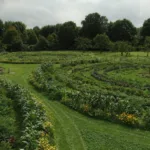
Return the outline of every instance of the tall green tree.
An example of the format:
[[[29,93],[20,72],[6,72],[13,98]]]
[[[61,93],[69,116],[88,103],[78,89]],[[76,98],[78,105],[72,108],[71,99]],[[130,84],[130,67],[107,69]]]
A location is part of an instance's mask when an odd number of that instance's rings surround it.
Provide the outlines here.
[[[4,35],[3,43],[6,44],[7,44],[7,51],[21,51],[22,50],[22,46],[23,46],[22,40],[18,32],[15,27],[13,27],[13,26],[9,28]]]
[[[35,33],[38,38],[40,33],[40,28],[37,26],[36,25],[33,29],[33,30]]]
[[[82,25],[81,32],[82,35],[89,38],[93,38],[98,34],[102,34],[107,32],[108,26],[108,19],[104,16],[99,15],[101,14],[96,13],[92,13],[88,15],[84,18],[86,19],[82,21]]]
[[[5,26],[5,30],[9,29],[10,27],[14,26],[18,32],[23,34],[24,33],[26,29],[26,25],[22,22],[18,21],[16,22],[10,21],[6,21],[4,25]]]
[[[109,24],[109,30],[108,34],[111,40],[114,41],[132,41],[134,37],[136,34],[136,29],[132,23],[128,20],[126,19],[122,19],[124,20],[117,20],[116,22],[112,23]]]
[[[4,26],[5,30],[6,30],[13,26],[13,22],[11,21],[6,21],[4,24]]]
[[[7,45],[3,44],[1,40],[0,41],[0,52],[5,52],[7,49]]]
[[[1,19],[0,21],[0,37],[3,35],[4,29],[3,21]]]
[[[143,26],[141,32],[141,37],[142,35],[145,39],[146,36],[150,36],[150,18],[146,20],[145,20],[143,24]]]
[[[150,48],[150,36],[146,36],[148,37],[145,37],[145,41],[144,42],[145,48],[147,52],[147,56],[149,56]]]
[[[38,39],[35,33],[32,29],[31,29],[27,30],[27,32],[28,39],[27,40],[27,44],[32,45],[33,45],[37,43]]]
[[[18,32],[23,34],[25,32],[26,28],[26,26],[23,22],[17,21],[18,22],[13,22],[13,24],[12,24],[16,29]]]
[[[79,37],[75,39],[75,48],[78,50],[90,50],[92,47],[92,41],[90,39],[82,37]]]
[[[40,35],[44,36],[46,39],[50,33],[51,34],[55,32],[55,26],[51,25],[47,25],[43,27],[42,27],[40,31]]]
[[[27,39],[26,25],[22,22],[18,21],[16,22],[10,21],[6,21],[4,25],[5,29],[5,31],[9,30],[10,28],[15,27],[15,28],[18,32],[24,44],[25,43],[26,45]]]
[[[58,35],[59,40],[60,44],[63,49],[67,49],[71,48],[74,44],[74,41],[77,36],[77,28],[75,23],[71,21],[67,22],[65,22],[60,28]]]
[[[59,45],[58,37],[57,34],[53,33],[54,34],[49,35],[47,39],[49,42],[49,48],[52,49],[57,49]]]
[[[93,39],[94,43],[94,48],[100,50],[104,51],[108,51],[112,49],[111,48],[112,44],[109,38],[106,34],[100,34],[96,35],[97,36]]]
[[[55,33],[58,35],[59,32],[62,25],[63,24],[56,24],[55,27]]]
[[[35,47],[35,50],[48,50],[49,48],[49,42],[44,36],[41,36],[40,35],[39,40]]]
[[[13,25],[16,29],[20,35],[21,38],[24,44],[25,43],[26,45],[27,40],[28,36],[27,38],[27,33],[26,26],[23,22],[19,21],[15,22],[13,22]]]
[[[18,36],[19,36],[18,32],[15,27],[14,28],[13,26],[9,28],[4,35],[3,42],[3,43],[8,44],[12,41]]]

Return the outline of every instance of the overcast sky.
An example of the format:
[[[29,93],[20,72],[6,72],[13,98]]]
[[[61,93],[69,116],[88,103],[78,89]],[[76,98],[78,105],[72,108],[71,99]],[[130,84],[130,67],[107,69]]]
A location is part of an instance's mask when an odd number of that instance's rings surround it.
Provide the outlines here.
[[[134,25],[138,27],[142,25],[145,19],[150,18],[150,0],[0,0],[0,18],[4,21],[9,21],[7,20],[16,21],[22,21],[29,27],[33,27],[37,25],[41,27],[42,25],[61,23],[72,20],[73,21],[78,25],[81,26],[81,21],[84,20],[85,16],[89,14],[90,13],[97,12],[101,15],[106,16],[109,20],[110,21],[114,21],[118,19],[121,19],[126,18],[132,21]]]

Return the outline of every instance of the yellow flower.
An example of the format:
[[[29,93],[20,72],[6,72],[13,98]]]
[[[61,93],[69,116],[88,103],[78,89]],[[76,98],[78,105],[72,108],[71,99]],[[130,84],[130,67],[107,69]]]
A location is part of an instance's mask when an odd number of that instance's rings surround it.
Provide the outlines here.
[[[83,110],[84,112],[88,112],[90,108],[88,104],[84,104],[83,106]]]
[[[137,123],[137,119],[138,120],[135,115],[131,114],[128,114],[124,112],[122,114],[118,115],[115,116],[119,117],[117,118],[123,122],[125,122],[129,124],[133,124]]]
[[[42,150],[40,149],[45,150],[56,150],[56,147],[55,146],[51,146],[49,143],[48,139],[41,137],[43,138],[40,138],[39,142],[39,146],[38,150]]]

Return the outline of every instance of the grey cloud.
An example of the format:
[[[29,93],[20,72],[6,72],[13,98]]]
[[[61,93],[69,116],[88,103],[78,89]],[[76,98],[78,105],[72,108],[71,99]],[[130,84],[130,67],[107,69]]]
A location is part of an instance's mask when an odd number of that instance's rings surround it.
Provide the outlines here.
[[[47,24],[51,24],[62,23],[71,20],[77,23],[77,25],[81,25],[81,21],[90,13],[97,12],[103,15],[107,16],[107,17],[110,21],[114,21],[118,19],[121,19],[126,18],[132,21],[134,25],[138,26],[142,25],[144,20],[150,17],[150,15],[149,17],[150,11],[148,7],[150,4],[149,0],[54,0],[20,0],[0,0],[0,18],[5,21],[9,20],[18,21],[23,21],[28,27],[32,27],[38,25],[38,26],[42,26]],[[1,2],[6,1],[3,3]]]

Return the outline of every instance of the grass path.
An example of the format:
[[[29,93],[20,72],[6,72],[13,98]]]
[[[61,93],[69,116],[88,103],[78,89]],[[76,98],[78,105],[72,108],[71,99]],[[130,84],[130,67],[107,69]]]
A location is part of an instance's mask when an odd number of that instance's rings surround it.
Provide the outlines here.
[[[45,105],[45,108],[47,112],[47,115],[51,117],[51,116],[53,117],[54,115],[54,118],[49,118],[53,120],[53,122],[55,129],[55,136],[58,150],[86,150],[86,148],[83,140],[79,130],[73,119],[71,118],[69,114],[62,110],[58,102],[50,101],[49,101],[47,97],[39,93],[32,89],[32,93]]]
[[[1,77],[9,79],[16,83],[18,83],[24,86],[30,90],[32,94],[36,96],[37,98],[45,107],[47,114],[52,121],[55,131],[54,130],[57,149],[60,150],[116,150],[150,150],[150,132],[146,131],[140,131],[142,130],[128,128],[123,126],[104,121],[94,119],[85,116],[77,112],[70,109],[56,101],[51,101],[44,95],[34,90],[32,86],[28,84],[27,80],[31,71],[38,65],[26,65],[0,64],[2,67],[6,68],[6,72],[8,68],[11,68],[11,73],[9,74],[7,73],[3,76],[0,76]]]
[[[52,119],[51,116],[54,116],[53,123],[55,127],[55,135],[57,147],[60,150],[85,150],[88,148],[86,148],[83,140],[79,130],[75,123],[74,122],[69,116],[69,115],[64,112],[66,111],[62,111],[61,108],[57,107],[53,102],[49,101],[47,97],[39,93],[30,85],[29,85],[27,80],[28,80],[29,75],[31,72],[37,65],[14,65],[8,64],[10,65],[4,64],[0,66],[2,66],[6,68],[6,74],[4,77],[4,78],[8,78],[14,82],[19,84],[23,85],[30,90],[32,94],[36,96],[39,101],[40,102],[44,105],[48,115],[50,119]],[[10,67],[11,69],[11,73],[9,74],[8,75],[7,71]]]

